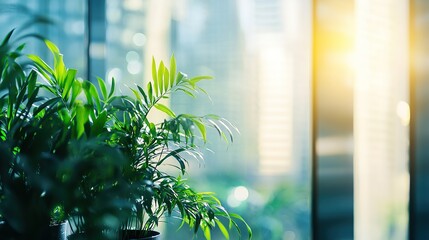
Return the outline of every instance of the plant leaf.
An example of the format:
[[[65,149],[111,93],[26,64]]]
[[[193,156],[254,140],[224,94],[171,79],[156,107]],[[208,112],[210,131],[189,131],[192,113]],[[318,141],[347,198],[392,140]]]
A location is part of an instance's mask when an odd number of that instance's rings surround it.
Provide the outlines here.
[[[0,45],[1,46],[5,46],[9,41],[12,35],[15,30],[16,29],[11,29],[13,30],[9,31],[5,38],[3,40],[1,44]]]
[[[161,61],[158,67],[158,76],[157,80],[158,86],[159,90],[158,88],[158,94],[160,94],[155,96],[163,95],[161,94],[164,92],[163,87],[163,83],[164,85],[163,79],[165,67],[163,61]]]
[[[215,222],[216,222],[218,227],[225,238],[225,239],[229,240],[230,239],[228,230],[226,228],[224,225],[220,220],[216,219],[215,218]]]
[[[104,80],[99,77],[97,77],[98,84],[103,97],[103,100],[106,100],[108,98],[106,84],[105,86]]]
[[[144,90],[139,86],[137,86],[139,91],[142,95],[144,99],[146,105],[150,104],[149,103],[148,98]]]
[[[52,68],[38,56],[36,55],[31,54],[27,55],[27,57],[37,64],[41,69],[47,72],[52,75],[54,75],[54,72]],[[47,80],[49,80],[48,78]]]
[[[70,105],[72,106],[74,104],[77,97],[81,92],[82,90],[82,83],[79,81],[73,81],[72,88],[72,97],[70,101]]]
[[[37,74],[33,69],[28,76],[27,78],[28,82],[27,94],[31,97],[36,87]]]
[[[154,107],[170,116],[171,117],[173,118],[176,117],[175,113],[169,108],[166,106],[160,103],[156,103],[154,106]]]
[[[180,84],[183,80],[187,78],[186,74],[185,74],[181,72],[180,71],[177,75],[176,81],[176,85]]]
[[[110,91],[109,93],[109,97],[110,99],[113,95],[115,91],[115,80],[116,79],[112,78]]]
[[[84,127],[89,118],[86,108],[80,103],[79,105],[78,103],[75,109],[76,109],[76,122],[77,138],[80,138],[84,133],[85,129]]]
[[[67,101],[70,90],[72,87],[73,82],[75,81],[75,77],[77,72],[77,70],[73,69],[68,69],[66,75],[65,79],[64,80],[64,87],[62,95],[63,99],[64,99]]]
[[[91,136],[96,136],[104,132],[104,127],[107,120],[107,113],[106,111],[102,111],[94,121],[93,125],[91,127]]]
[[[165,68],[164,72],[164,76],[163,78],[164,82],[163,86],[164,84],[164,92],[167,92],[169,88],[169,72],[167,68]]]
[[[153,85],[155,95],[157,94],[158,88],[158,81],[157,77],[158,73],[157,75],[156,63],[154,57],[152,57],[152,75],[154,86]],[[150,84],[150,81],[149,82]]]
[[[154,100],[153,97],[153,91],[152,84],[150,81],[147,86],[148,92],[148,96],[151,104],[152,104]]]
[[[204,124],[200,121],[197,119],[192,119],[192,120],[194,123],[198,128],[202,136],[204,143],[208,142],[207,141],[207,137],[206,128]]]
[[[211,240],[211,232],[210,227],[206,226],[204,226],[203,229],[204,235],[206,239],[207,240]]]
[[[60,52],[58,47],[52,42],[48,40],[45,39],[45,43],[46,45],[52,53],[58,54]]]
[[[202,80],[211,80],[214,78],[211,76],[196,76],[198,77],[194,77],[189,80],[193,85],[197,83]]]
[[[174,86],[175,79],[176,75],[176,61],[174,55],[175,54],[173,54],[170,59],[170,81],[169,79],[170,84],[170,88]]]

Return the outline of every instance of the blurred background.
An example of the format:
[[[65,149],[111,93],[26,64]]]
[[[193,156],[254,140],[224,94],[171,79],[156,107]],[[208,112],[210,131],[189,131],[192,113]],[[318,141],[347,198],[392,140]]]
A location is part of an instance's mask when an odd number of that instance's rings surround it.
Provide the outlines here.
[[[125,93],[128,87],[149,80],[151,58],[167,61],[174,53],[180,70],[191,75],[212,75],[215,79],[202,84],[211,97],[200,96],[197,101],[174,95],[168,104],[177,112],[188,112],[198,114],[215,113],[231,121],[240,131],[232,144],[226,145],[213,133],[204,163],[191,164],[190,181],[200,191],[214,191],[228,209],[242,215],[252,227],[255,240],[324,239],[429,239],[429,199],[427,188],[429,184],[429,151],[425,145],[429,139],[429,110],[425,109],[429,100],[428,64],[429,49],[425,43],[429,36],[429,2],[421,0],[124,0],[2,0],[0,11],[0,33],[3,37],[10,29],[21,25],[32,15],[53,19],[53,24],[32,26],[31,30],[41,33],[60,47],[67,65],[78,70],[82,78],[93,79],[97,76],[107,79],[115,78]],[[192,239],[192,232],[185,227],[177,231],[177,219],[161,225],[164,239]],[[41,43],[28,45],[27,51],[37,53],[49,60],[49,55]],[[212,239],[221,239],[217,234]]]

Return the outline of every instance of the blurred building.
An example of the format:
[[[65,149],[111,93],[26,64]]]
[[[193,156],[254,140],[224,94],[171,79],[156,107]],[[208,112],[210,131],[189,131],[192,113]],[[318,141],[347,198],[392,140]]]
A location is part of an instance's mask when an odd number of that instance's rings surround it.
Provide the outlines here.
[[[202,113],[202,110],[221,114],[238,126],[241,132],[236,143],[227,151],[223,151],[224,147],[212,146],[216,154],[211,164],[217,165],[220,171],[230,171],[237,166],[248,166],[242,170],[248,174],[267,176],[294,175],[304,178],[308,177],[309,149],[309,50],[302,44],[310,44],[308,10],[309,4],[303,4],[298,1],[255,1],[224,2],[214,1],[186,1],[185,12],[178,12],[176,20],[172,46],[179,62],[185,63],[185,69],[189,72],[201,74],[214,74],[215,80],[205,85],[215,104],[196,104],[195,111]],[[186,109],[194,101],[176,99],[171,104],[178,109]],[[293,104],[298,102],[302,107]]]
[[[355,239],[407,239],[407,233],[406,224],[408,220],[407,208],[408,204],[409,180],[408,168],[409,128],[410,117],[408,101],[409,97],[408,86],[408,66],[403,62],[408,62],[408,48],[407,22],[398,19],[408,19],[408,1],[400,0],[375,0],[368,1],[362,0],[357,2],[356,9],[356,72],[354,106],[354,137],[355,143],[354,164],[355,168],[354,173],[355,182],[354,186],[355,196]]]

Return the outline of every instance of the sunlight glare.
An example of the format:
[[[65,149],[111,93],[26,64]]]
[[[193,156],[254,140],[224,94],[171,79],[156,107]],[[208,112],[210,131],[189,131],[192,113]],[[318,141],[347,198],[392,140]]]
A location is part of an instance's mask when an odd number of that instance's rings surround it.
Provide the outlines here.
[[[396,112],[401,121],[402,125],[404,126],[408,126],[410,122],[410,108],[408,103],[404,101],[400,101],[397,105]]]

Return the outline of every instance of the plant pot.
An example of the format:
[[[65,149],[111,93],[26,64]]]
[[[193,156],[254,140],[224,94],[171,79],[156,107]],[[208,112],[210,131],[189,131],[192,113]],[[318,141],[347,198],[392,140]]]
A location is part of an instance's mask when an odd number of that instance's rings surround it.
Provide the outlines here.
[[[162,239],[160,237],[161,234],[159,232],[153,231],[133,230],[122,230],[121,233],[121,239],[124,240],[158,240]]]
[[[151,231],[133,230],[121,230],[119,239],[122,240],[160,240],[160,233],[155,231]],[[70,235],[66,238],[69,240],[89,240],[88,236],[84,233],[75,233]]]
[[[66,230],[67,228],[67,221],[66,221],[59,224],[50,225],[48,230],[48,234],[46,234],[50,237],[47,239],[56,240],[66,240],[67,238]]]
[[[84,233],[73,233],[68,236],[67,237],[68,240],[88,240],[88,238],[86,234]]]
[[[44,229],[38,233],[42,236],[44,236],[43,239],[50,240],[67,240],[66,230],[67,226],[67,221],[57,224],[51,225],[45,229]],[[8,238],[14,238],[19,235],[7,224],[3,221],[0,221],[0,238],[3,239],[3,237],[7,239]]]

